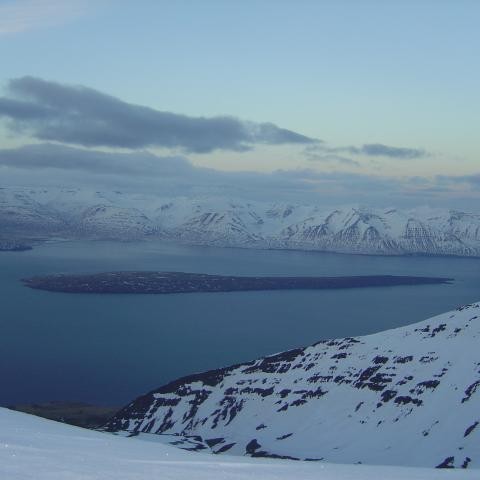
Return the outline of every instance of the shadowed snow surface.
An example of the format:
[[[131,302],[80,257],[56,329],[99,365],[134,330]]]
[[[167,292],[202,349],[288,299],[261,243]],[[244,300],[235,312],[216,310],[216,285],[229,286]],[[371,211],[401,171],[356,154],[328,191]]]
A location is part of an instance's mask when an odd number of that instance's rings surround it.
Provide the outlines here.
[[[412,480],[473,479],[478,478],[478,472],[465,470],[459,471],[443,471],[428,469],[334,465],[330,464],[258,459],[243,457],[215,456],[208,454],[187,452],[170,446],[86,430],[0,408],[0,478],[7,480],[170,480],[245,480],[249,479],[276,480],[314,480]]]

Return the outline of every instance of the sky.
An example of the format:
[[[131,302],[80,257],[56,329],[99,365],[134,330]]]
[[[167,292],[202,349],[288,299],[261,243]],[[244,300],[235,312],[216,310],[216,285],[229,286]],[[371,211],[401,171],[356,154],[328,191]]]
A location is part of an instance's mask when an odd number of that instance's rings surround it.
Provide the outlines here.
[[[232,192],[244,197],[311,202],[424,205],[472,209],[480,199],[480,149],[477,130],[480,123],[479,2],[474,0],[443,1],[435,0],[349,0],[175,0],[0,0],[0,184],[74,184],[162,191],[167,183],[178,185],[178,194],[197,192]]]

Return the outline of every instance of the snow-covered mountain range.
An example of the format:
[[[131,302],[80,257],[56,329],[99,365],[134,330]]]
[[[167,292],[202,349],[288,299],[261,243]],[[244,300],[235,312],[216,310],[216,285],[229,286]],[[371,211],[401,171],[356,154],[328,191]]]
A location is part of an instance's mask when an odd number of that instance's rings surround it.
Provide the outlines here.
[[[172,382],[135,400],[119,412],[106,426],[107,431],[135,434],[161,434],[170,443],[172,434],[179,445],[193,439],[198,445],[213,452],[264,457],[305,459],[342,463],[388,464],[410,466],[480,468],[480,304],[472,304],[413,325],[362,337],[322,341],[306,348],[300,348],[234,366],[189,376]]]
[[[60,236],[71,238],[98,238],[126,240],[156,237],[190,244],[256,248],[297,249],[350,253],[402,255],[413,254],[480,256],[480,214],[424,208],[410,210],[378,209],[351,206],[334,209],[321,206],[252,202],[222,198],[164,198],[160,196],[125,193],[117,191],[101,192],[82,189],[5,187],[0,189],[0,237],[17,238]]]

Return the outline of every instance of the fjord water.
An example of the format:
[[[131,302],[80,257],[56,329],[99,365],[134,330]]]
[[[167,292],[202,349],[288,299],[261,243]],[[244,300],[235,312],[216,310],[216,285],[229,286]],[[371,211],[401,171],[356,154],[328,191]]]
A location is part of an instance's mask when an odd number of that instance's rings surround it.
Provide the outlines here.
[[[480,259],[445,257],[392,257],[358,256],[292,251],[270,251],[179,246],[153,242],[131,243],[97,242],[61,242],[43,244],[28,252],[0,252],[0,376],[2,380],[0,404],[62,400],[75,400],[114,405],[120,405],[143,393],[179,376],[228,365],[299,346],[307,345],[326,338],[361,335],[406,325],[480,299]],[[27,289],[19,280],[24,277],[55,273],[88,273],[115,270],[155,270],[237,275],[411,275],[452,277],[456,280],[450,285],[424,285],[336,290],[252,292],[149,295],[66,294]]]

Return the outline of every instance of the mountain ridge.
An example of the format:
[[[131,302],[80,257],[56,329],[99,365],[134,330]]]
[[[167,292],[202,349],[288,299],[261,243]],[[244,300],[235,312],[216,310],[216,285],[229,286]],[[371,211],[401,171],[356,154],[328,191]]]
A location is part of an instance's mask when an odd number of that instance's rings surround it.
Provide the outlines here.
[[[475,303],[412,325],[362,337],[320,341],[308,347],[295,349],[248,362],[181,378],[139,397],[119,412],[104,426],[108,431],[132,435],[144,434],[175,435],[178,443],[193,437],[216,453],[348,463],[389,464],[408,466],[475,468],[480,466],[480,417],[478,413],[480,386],[480,360],[477,354],[480,331],[480,304]]]

